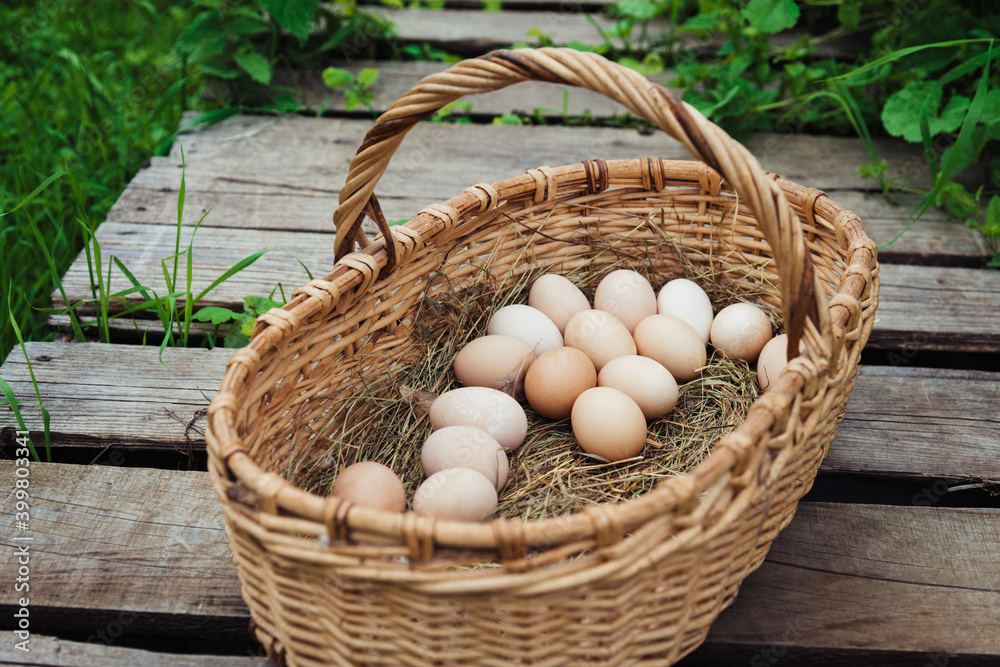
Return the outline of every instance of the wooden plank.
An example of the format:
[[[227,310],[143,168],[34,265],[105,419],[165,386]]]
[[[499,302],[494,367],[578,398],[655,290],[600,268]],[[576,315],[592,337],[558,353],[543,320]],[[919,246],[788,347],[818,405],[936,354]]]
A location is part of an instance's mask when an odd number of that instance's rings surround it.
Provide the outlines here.
[[[940,349],[983,352],[1000,351],[1000,328],[996,327],[992,315],[1000,309],[1000,273],[983,269],[911,266],[882,264],[879,314],[869,345],[881,348]],[[308,279],[299,261],[315,275],[325,275],[333,265],[332,238],[330,234],[249,229],[235,235],[225,228],[200,228],[194,249],[193,292],[198,293],[255,250],[275,250],[215,288],[198,305],[219,305],[238,310],[245,295],[270,293],[281,284],[287,294]],[[106,222],[96,231],[104,256],[116,255],[143,285],[165,292],[160,261],[173,254],[176,230],[173,226]],[[90,275],[85,262],[78,260],[66,272],[62,283],[70,301],[90,299]],[[112,272],[112,290],[120,290],[130,285],[116,267]],[[66,307],[59,291],[52,295],[54,308]],[[191,228],[184,228],[181,243],[186,248]],[[112,304],[112,309],[122,309],[121,304]]]
[[[862,366],[844,420],[820,470],[825,473],[852,473],[924,481],[942,479],[963,481],[1000,480],[1000,421],[997,416],[996,398],[1000,393],[1000,374],[970,371]],[[157,348],[98,344],[29,343],[28,350],[45,404],[50,413],[53,448],[111,446],[112,463],[125,463],[134,451],[188,449],[184,423],[194,418],[220,386],[231,351],[168,349],[164,355],[169,371],[158,362]],[[11,354],[0,373],[12,387],[36,442],[42,442],[41,423],[24,357]],[[204,450],[203,418],[196,418],[189,433],[195,452]]]
[[[154,469],[31,463],[30,470],[30,517],[27,530],[15,532],[13,522],[5,522],[0,536],[7,554],[14,553],[15,537],[30,536],[30,615],[32,632],[78,630],[95,633],[116,620],[135,633],[178,635],[198,631],[213,636],[246,637],[248,614],[232,562],[220,506],[205,472],[162,471]],[[0,591],[0,614],[9,620],[20,595],[11,584]],[[17,558],[6,558],[0,566],[0,578],[12,583],[17,576]],[[1,461],[0,473],[7,480],[14,479],[13,461]],[[4,506],[13,508],[13,487],[7,484]],[[212,619],[210,628],[205,625],[206,618]]]
[[[941,665],[945,662],[925,662],[930,656],[951,656],[995,662],[1000,654],[1000,633],[996,633],[1000,599],[1000,509],[955,509],[802,503],[793,522],[774,541],[764,565],[747,578],[735,603],[721,614],[711,630],[703,653],[721,665],[772,664],[768,659],[784,650],[798,656],[813,654],[809,664],[848,664],[846,658],[885,655],[908,665]]]
[[[499,12],[471,11],[459,9],[397,9],[373,6],[370,10],[395,24],[397,40],[403,43],[428,44],[452,53],[467,56],[477,56],[493,50],[517,44],[540,45],[539,38],[528,34],[535,29],[544,34],[552,45],[568,45],[574,42],[597,47],[606,41],[620,42],[612,36],[615,20],[597,12],[583,16],[576,2],[563,2],[548,10],[536,11],[512,9]],[[854,58],[865,42],[852,35],[847,37],[825,41],[816,47],[816,56],[820,58]],[[718,34],[705,39],[691,34],[681,40],[681,47],[716,50],[727,41],[726,35]],[[342,46],[337,55],[349,61],[366,53],[368,40]],[[784,48],[796,43],[804,35],[798,31],[786,31],[773,36],[771,42],[775,47]],[[660,18],[649,21],[648,32],[653,35],[669,33],[669,21]],[[601,34],[609,34],[607,40]]]
[[[843,421],[821,467],[822,472],[857,473],[878,476],[964,480],[1000,480],[1000,414],[997,409],[997,398],[1000,394],[1000,373],[896,367],[861,366]],[[899,356],[900,364],[906,363],[906,357]]]
[[[0,665],[16,665],[26,667],[247,667],[271,667],[275,664],[265,658],[245,656],[201,655],[156,652],[91,642],[83,642],[33,634],[29,642],[30,653],[12,649],[9,641],[0,646]]]
[[[1000,638],[995,631],[997,611],[1000,607],[1000,510],[878,506],[802,503],[796,519],[776,540],[764,565],[748,577],[732,609],[725,611],[713,628],[707,646],[761,647],[780,642],[808,653],[892,651],[917,653],[931,651],[1000,657]],[[105,610],[133,613],[136,628],[147,625],[147,619],[180,614],[191,629],[211,637],[240,620],[245,634],[246,614],[222,525],[221,509],[204,473],[33,464],[31,482],[37,493],[30,529],[35,539],[31,565],[41,581],[32,593],[32,616],[44,633],[42,618],[59,618],[60,627],[94,628],[93,616]],[[1,613],[10,613],[15,593],[10,586],[0,594]],[[7,581],[15,579],[16,566],[10,558],[0,568]],[[11,478],[12,464],[0,461],[0,473]],[[9,531],[3,540],[11,546]]]
[[[984,269],[925,267],[882,264],[881,269],[880,302],[870,344],[882,348],[952,350],[978,352],[1000,352],[1000,329],[995,318],[1000,309],[1000,272]]]
[[[471,96],[465,98],[472,107],[469,113],[475,117],[489,119],[510,112],[533,115],[538,109],[545,118],[580,117],[586,112],[595,119],[605,119],[621,115],[624,111],[623,107],[600,94],[577,88],[532,81],[522,83],[494,92]],[[343,68],[356,74],[363,68],[377,68],[380,74],[370,90],[373,96],[370,108],[357,108],[350,112],[357,116],[369,116],[373,108],[378,114],[383,112],[424,77],[447,69],[450,64],[422,61],[412,62],[364,60],[346,63]],[[347,113],[343,94],[327,87],[323,82],[320,70],[295,72],[294,79],[286,73],[276,73],[276,83],[297,88],[299,102],[310,110],[322,110],[326,112]],[[676,76],[671,72],[664,72],[649,78],[653,81],[665,85]]]
[[[194,448],[204,450],[203,430],[205,423],[203,412],[217,391],[225,372],[225,366],[233,351],[219,348],[213,350],[168,348],[163,351],[161,364],[158,347],[97,344],[28,343],[27,348],[43,402],[51,416],[50,430],[53,447],[112,447],[111,463],[124,465],[132,452],[154,449],[187,451],[186,429]],[[13,390],[36,445],[43,443],[41,421],[27,364],[22,355],[12,353],[0,371]],[[4,418],[4,442],[13,438],[14,421],[8,406],[0,408]]]
[[[188,188],[209,187],[221,192],[230,191],[229,183],[244,180],[277,191],[315,193],[335,199],[346,177],[348,165],[372,124],[371,120],[314,118],[297,116],[275,117],[240,116],[206,128],[181,135],[175,143],[169,158],[154,158],[152,166],[169,168],[166,172],[147,169],[139,171],[133,183],[151,189],[178,186],[180,179],[181,147],[187,159]],[[611,159],[656,155],[668,159],[692,159],[681,144],[659,133],[643,134],[636,130],[608,127],[508,126],[426,123],[417,124],[399,148],[379,186],[379,194],[418,195],[439,184],[448,186],[442,191],[448,198],[477,181],[491,182],[516,175],[539,165],[557,166],[600,157]],[[859,174],[858,167],[867,161],[867,154],[858,139],[826,136],[760,133],[745,144],[765,168],[793,182],[823,189],[869,189],[875,184]],[[904,170],[913,175],[907,186],[930,187],[930,171],[920,167],[921,147],[897,140],[875,140],[878,155],[887,161],[890,174]],[[822,168],[817,168],[817,155],[823,155]]]

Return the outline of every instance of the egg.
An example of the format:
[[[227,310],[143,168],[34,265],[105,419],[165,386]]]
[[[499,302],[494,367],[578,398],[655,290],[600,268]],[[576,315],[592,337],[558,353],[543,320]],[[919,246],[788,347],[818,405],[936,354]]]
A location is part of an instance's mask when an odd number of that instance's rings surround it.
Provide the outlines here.
[[[533,283],[529,292],[528,305],[540,311],[552,320],[559,330],[561,334],[565,334],[565,328],[570,318],[578,312],[590,309],[590,304],[585,294],[573,283],[569,279],[557,274],[544,274],[537,278]]]
[[[676,279],[666,283],[660,290],[657,296],[657,313],[662,314],[672,315],[685,321],[693,327],[701,337],[704,343],[708,344],[713,316],[713,309],[712,304],[706,292],[696,283],[687,279]]]
[[[594,309],[611,313],[619,319],[631,335],[640,321],[657,312],[657,300],[653,288],[645,277],[635,271],[627,270],[617,270],[610,273],[602,279],[595,291]]]
[[[460,467],[475,470],[488,478],[498,489],[499,469],[498,452],[505,457],[498,442],[484,431],[468,426],[449,426],[435,431],[424,441],[421,452],[421,460],[424,474],[429,477],[444,469]]]
[[[501,449],[496,452],[498,468],[498,478],[496,486],[498,493],[504,489],[509,479],[509,461],[505,450]]]
[[[630,397],[641,409],[646,419],[653,419],[664,415],[674,408],[677,402],[679,393],[678,385],[669,371],[659,363],[650,358],[636,355],[629,355],[616,358],[607,363],[602,369],[598,377],[598,386],[615,388]]]
[[[636,344],[625,325],[612,314],[601,310],[589,310],[578,313],[571,318],[566,329],[566,345],[582,351],[591,359],[598,373],[609,360],[619,356],[636,354]]]
[[[402,483],[393,471],[383,464],[372,461],[363,461],[348,466],[338,474],[330,494],[364,508],[401,513],[406,511],[406,494]]]
[[[483,430],[491,436],[505,449],[513,451],[523,442],[527,432],[527,420],[523,409],[519,403],[509,395],[495,389],[483,387],[465,387],[448,391],[442,394],[432,402],[429,411],[430,421],[434,429],[460,425],[469,426]]]
[[[549,350],[563,345],[563,338],[556,324],[542,312],[530,306],[521,304],[512,304],[498,309],[489,320],[487,327],[487,334],[512,336],[524,341],[538,356]]]
[[[788,334],[781,334],[774,337],[765,344],[759,355],[757,362],[757,374],[758,384],[762,391],[766,391],[776,380],[782,371],[788,364],[787,354],[788,344]],[[799,348],[801,353],[803,346],[801,342]]]
[[[549,351],[539,357],[528,371],[525,380],[525,395],[532,408],[541,415],[550,419],[563,419],[570,416],[572,406],[577,397],[586,390],[597,385],[597,373],[593,362],[583,351],[569,347],[560,347]]]
[[[711,342],[715,348],[733,359],[751,362],[756,360],[764,346],[772,338],[772,329],[770,321],[762,309],[749,303],[736,303],[722,309],[716,316],[712,324],[710,338]]]
[[[637,404],[623,392],[609,387],[596,387],[586,391],[578,397],[572,409],[571,422],[573,433],[583,450],[611,461],[618,461],[634,457],[642,451],[646,440],[647,426],[644,414]]]
[[[685,382],[693,379],[699,375],[707,360],[707,351],[704,343],[695,329],[685,321],[671,315],[657,314],[643,320],[636,328],[635,339],[639,354],[652,359],[664,366],[678,382]]]
[[[488,335],[473,340],[463,347],[456,355],[454,361],[454,369],[457,380],[464,386],[477,386],[494,388],[516,397],[523,395],[523,385],[526,372],[535,358],[535,352],[522,340],[511,336],[499,335]]]
[[[430,476],[418,487],[413,499],[412,508],[418,514],[444,520],[477,522],[495,511],[498,503],[497,491],[493,483],[482,474],[472,469],[457,467],[443,470]]]

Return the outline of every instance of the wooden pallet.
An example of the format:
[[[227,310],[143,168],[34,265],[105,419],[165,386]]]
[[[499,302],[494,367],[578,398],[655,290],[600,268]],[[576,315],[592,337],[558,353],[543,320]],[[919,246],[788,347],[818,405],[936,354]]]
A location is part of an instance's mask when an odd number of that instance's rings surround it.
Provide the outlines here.
[[[1000,367],[973,368],[1000,349],[1000,332],[990,319],[1000,307],[1000,274],[981,269],[987,250],[977,235],[934,210],[882,253],[882,301],[870,348],[879,365],[863,362],[848,411],[815,484],[789,527],[776,539],[763,566],[747,578],[734,605],[722,613],[705,644],[683,662],[688,665],[859,664],[912,665],[1000,664],[1000,504],[986,492],[1000,484]],[[26,350],[51,422],[53,463],[32,464],[31,654],[0,643],[0,665],[268,665],[247,631],[249,613],[242,599],[218,502],[204,472],[203,411],[223,376],[229,350],[167,349],[125,343],[162,334],[156,322],[116,322],[113,344],[30,343]],[[238,308],[244,294],[268,294],[279,282],[288,292],[308,278],[296,258],[317,275],[332,265],[332,212],[346,168],[371,120],[355,114],[330,118],[241,116],[181,135],[170,156],[155,159],[133,179],[97,233],[106,257],[114,253],[144,284],[162,286],[160,260],[172,254],[184,147],[186,191],[183,238],[211,207],[195,241],[195,285],[204,285],[239,259],[264,247],[274,251],[202,302]],[[660,136],[607,127],[512,127],[426,124],[413,129],[379,188],[388,219],[402,219],[474,182],[498,180],[541,164],[644,155],[688,159],[679,145]],[[892,207],[857,172],[865,156],[857,140],[774,134],[756,136],[748,145],[766,167],[791,180],[824,189],[838,202],[860,214],[871,236],[884,244],[907,225],[913,196]],[[563,112],[563,90],[528,86],[474,99],[472,115],[479,121],[511,110]],[[470,22],[460,0],[432,17],[442,28],[433,35],[457,52],[520,37]],[[28,364],[16,349],[0,372],[13,387],[36,445],[44,442]],[[381,110],[436,64],[374,63],[381,71],[374,104]],[[927,187],[929,174],[917,171],[921,150],[896,142],[878,142],[880,155]],[[572,91],[566,99],[566,114],[607,117],[618,112],[599,98]],[[67,272],[63,286],[71,303],[90,298],[89,274],[82,256]],[[411,42],[431,41],[421,27],[428,16],[396,14],[402,37]],[[538,0],[523,0],[511,25],[523,27],[553,7]],[[0,615],[9,629],[19,595],[6,582],[0,590]],[[4,451],[10,451],[15,427],[9,410],[0,407]],[[322,106],[326,95],[303,75],[305,102]],[[18,564],[9,557],[0,564],[0,582],[15,581]],[[954,368],[920,366],[937,349]],[[0,532],[7,550],[18,535],[7,521]],[[573,22],[561,24],[560,40],[577,39]],[[0,460],[2,479],[13,480],[13,463]],[[124,276],[113,273],[113,288],[125,288]]]

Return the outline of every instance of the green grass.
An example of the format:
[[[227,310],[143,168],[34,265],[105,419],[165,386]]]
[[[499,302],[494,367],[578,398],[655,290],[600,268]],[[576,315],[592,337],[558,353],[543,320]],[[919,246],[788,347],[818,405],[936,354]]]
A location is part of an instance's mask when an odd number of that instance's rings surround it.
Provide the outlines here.
[[[87,235],[95,229],[131,178],[151,156],[167,152],[184,104],[184,65],[172,47],[191,19],[193,10],[164,0],[134,2],[103,0],[84,2],[54,1],[4,3],[0,16],[0,211],[11,213],[0,218],[0,282],[11,311],[0,311],[0,361],[5,358],[17,341],[11,315],[27,341],[46,337],[44,309],[59,278],[79,252]],[[68,174],[47,185],[35,198],[16,211],[9,212],[51,176],[65,170]]]

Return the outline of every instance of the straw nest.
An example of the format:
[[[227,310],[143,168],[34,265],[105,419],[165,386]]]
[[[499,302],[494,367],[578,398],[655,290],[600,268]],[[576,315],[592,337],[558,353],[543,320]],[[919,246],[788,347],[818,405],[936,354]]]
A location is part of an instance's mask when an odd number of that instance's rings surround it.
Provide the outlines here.
[[[526,303],[530,285],[542,271],[533,267],[506,281],[499,281],[485,263],[474,279],[458,290],[447,287],[424,299],[412,319],[411,346],[382,372],[354,377],[349,395],[339,402],[319,425],[312,425],[302,444],[288,461],[284,476],[300,488],[327,496],[340,469],[363,460],[379,461],[396,471],[410,497],[424,478],[420,457],[422,443],[432,430],[426,414],[435,396],[458,386],[452,368],[455,353],[471,340],[485,334],[489,318],[498,308],[511,303]],[[496,517],[530,519],[550,517],[581,510],[591,504],[628,500],[651,490],[661,480],[694,469],[722,436],[739,426],[759,393],[755,369],[714,352],[699,378],[681,385],[677,406],[670,413],[649,423],[646,445],[640,456],[613,464],[583,452],[574,439],[569,420],[552,421],[536,414],[523,400],[529,428],[525,443],[510,456],[510,480],[500,495]],[[671,253],[670,261],[646,261],[642,266],[628,259],[580,264],[569,277],[592,299],[594,288],[607,273],[622,267],[643,272],[657,291],[669,279],[685,276],[703,286],[717,309],[754,296],[745,283],[736,284],[704,267],[710,264],[683,261],[684,253]],[[753,300],[766,311],[778,329],[781,319],[777,308]]]

